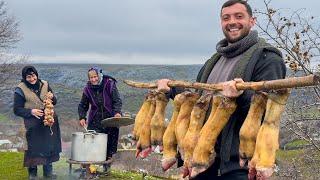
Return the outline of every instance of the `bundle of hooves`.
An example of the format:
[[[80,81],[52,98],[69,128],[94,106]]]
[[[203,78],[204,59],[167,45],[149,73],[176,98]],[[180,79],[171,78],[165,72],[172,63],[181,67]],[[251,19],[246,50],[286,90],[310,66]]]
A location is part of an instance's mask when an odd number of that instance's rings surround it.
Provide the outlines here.
[[[177,161],[178,152],[184,162],[182,170],[182,177],[188,177],[193,178],[208,169],[214,162],[216,156],[214,148],[218,137],[237,107],[236,100],[219,95],[206,94],[200,97],[197,93],[186,91],[175,96],[173,103],[173,112],[167,128],[165,125],[165,111],[168,101],[167,97],[162,93],[154,91],[150,91],[147,95],[136,117],[133,132],[134,137],[137,142],[137,146],[136,157],[146,158],[158,145],[163,154],[161,162],[163,171],[166,171],[174,165]],[[289,90],[285,89],[268,93],[262,92],[258,92],[252,96],[250,108],[246,118],[239,132],[240,141],[239,150],[240,166],[244,167],[247,163],[249,167],[249,179],[253,179],[260,176],[267,177],[272,175],[275,161],[275,152],[278,148],[279,129],[280,117],[285,107],[289,94]]]

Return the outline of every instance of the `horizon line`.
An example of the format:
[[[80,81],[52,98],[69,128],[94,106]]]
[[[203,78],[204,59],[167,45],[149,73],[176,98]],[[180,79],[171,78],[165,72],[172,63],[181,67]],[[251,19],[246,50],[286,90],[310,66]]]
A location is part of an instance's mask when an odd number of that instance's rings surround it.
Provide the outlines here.
[[[38,63],[33,63],[29,62],[31,63],[20,63],[23,64],[32,64],[36,65],[40,64],[38,65],[53,64],[57,64],[74,65],[153,65],[157,66],[160,65],[158,66],[165,65],[204,65],[202,64],[124,64],[120,63],[122,64],[110,63],[70,63],[68,62],[64,63],[58,62],[60,63],[54,63],[50,62],[46,63],[36,62]]]

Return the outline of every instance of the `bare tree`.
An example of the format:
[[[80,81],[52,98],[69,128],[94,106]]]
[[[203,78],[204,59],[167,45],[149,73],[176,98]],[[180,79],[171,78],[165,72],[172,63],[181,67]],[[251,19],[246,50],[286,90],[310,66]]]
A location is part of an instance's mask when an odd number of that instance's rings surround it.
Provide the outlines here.
[[[7,82],[11,79],[16,79],[16,76],[20,74],[21,69],[21,65],[25,63],[27,60],[28,59],[27,56],[20,56],[7,54],[3,53],[4,54],[0,54],[0,84],[3,84]],[[0,90],[1,92],[1,88]]]
[[[320,30],[317,26],[318,24],[313,16],[306,18],[303,17],[303,9],[295,11],[292,13],[285,14],[285,9],[275,9],[270,6],[270,0],[264,0],[265,9],[261,10],[254,10],[258,18],[257,25],[261,31],[261,35],[265,37],[283,52],[286,63],[291,70],[291,75],[297,76],[313,74],[319,73],[319,61],[318,57],[320,56]],[[301,93],[309,92],[306,96],[312,96],[311,100],[301,99],[297,102],[293,102],[297,105],[293,106],[295,112],[287,113],[292,115],[299,113],[300,118],[304,117],[300,114],[305,112],[296,111],[296,108],[305,108],[305,109],[316,106],[318,109],[320,100],[320,87],[315,85],[312,90],[304,88],[296,89]]]
[[[271,0],[264,0],[264,9],[255,10],[255,13],[258,19],[257,24],[261,35],[274,45],[281,50],[284,55],[284,59],[288,67],[291,71],[286,75],[291,76],[299,76],[313,74],[319,74],[320,66],[319,58],[320,54],[320,28],[319,20],[313,16],[308,16],[305,9],[301,9],[293,11],[286,9],[276,9],[271,7]],[[311,145],[311,149],[307,149],[306,151],[311,151],[310,154],[306,153],[302,158],[307,161],[309,156],[320,152],[320,142],[316,140],[320,135],[318,129],[320,125],[320,115],[319,111],[320,107],[320,87],[318,86],[308,88],[303,88],[293,89],[291,98],[288,103],[285,115],[285,121],[281,122],[283,127],[282,131],[287,132],[286,137],[294,137],[294,139],[301,139],[307,142]],[[296,179],[301,172],[299,172],[295,164],[293,168],[288,168],[287,171],[289,172],[291,178]],[[310,166],[312,163],[305,163],[303,166],[308,167],[311,173],[315,168]],[[299,165],[300,157],[297,157],[297,160],[293,162]],[[318,162],[312,164],[317,164]]]
[[[16,43],[21,39],[18,28],[18,23],[14,17],[15,16],[12,16],[8,15],[7,10],[6,10],[4,1],[1,1],[0,4],[0,46],[1,50],[7,49],[9,48],[13,48]]]
[[[261,31],[261,35],[265,37],[276,45],[284,53],[286,62],[294,73],[301,71],[306,75],[313,74],[319,72],[319,62],[318,58],[320,54],[320,28],[315,26],[319,25],[313,16],[306,18],[303,17],[304,9],[297,10],[290,14],[285,14],[285,9],[273,9],[270,5],[271,0],[264,0],[265,8],[264,10],[254,10],[258,17],[257,25]],[[319,91],[319,87],[315,87],[317,95]]]
[[[21,36],[19,32],[18,26],[18,22],[16,20],[14,16],[8,14],[4,1],[0,1],[0,84],[2,84],[6,82],[12,75],[16,75],[18,70],[20,69],[19,65],[18,64],[27,59],[24,57],[18,57],[14,55],[10,55],[9,51],[14,48],[15,48],[16,43],[20,41],[21,40]]]

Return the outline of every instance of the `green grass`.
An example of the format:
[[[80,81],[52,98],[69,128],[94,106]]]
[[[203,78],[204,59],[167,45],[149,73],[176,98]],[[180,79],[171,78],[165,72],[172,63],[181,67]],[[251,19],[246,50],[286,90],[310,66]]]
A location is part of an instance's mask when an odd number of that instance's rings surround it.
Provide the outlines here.
[[[314,117],[318,117],[320,116],[320,112],[318,108],[315,106],[310,108],[304,109],[302,110],[302,114],[306,117],[312,117],[310,118]]]
[[[281,168],[288,169],[293,168],[294,165],[297,170],[298,170],[300,175],[301,175],[301,179],[320,179],[320,175],[314,170],[319,170],[320,168],[320,152],[316,150],[304,149],[298,149],[296,150],[278,150],[277,153],[277,160],[280,161],[283,167]]]
[[[0,113],[0,122],[4,122],[9,120],[8,119],[6,115]]]
[[[283,150],[278,150],[276,154],[277,155],[277,159],[280,159],[286,161],[293,161],[291,160],[301,155],[301,153],[302,155],[304,151],[299,149],[300,150],[291,150],[287,151]]]
[[[299,139],[295,140],[294,140],[290,142],[285,145],[286,149],[288,148],[289,149],[303,147],[304,145],[308,145],[309,143],[307,141]]]
[[[121,180],[125,179],[138,180],[144,179],[145,180],[157,180],[162,179],[164,178],[160,178],[149,176],[143,176],[143,174],[140,174],[135,172],[121,171],[111,170],[110,175],[104,178],[108,179],[111,178],[109,179]],[[104,179],[103,177],[100,179]]]
[[[297,119],[312,118],[310,119],[315,118],[316,118],[320,117],[320,112],[318,108],[314,106],[315,107],[305,108],[289,108],[289,112],[295,112],[292,114],[292,118],[293,117]]]
[[[23,167],[23,153],[11,152],[0,152],[0,180],[14,180],[27,179],[28,176],[26,168]],[[159,180],[164,178],[153,177],[148,175],[143,178],[143,174],[134,172],[122,171],[111,169],[107,176],[101,176],[100,179],[126,180],[139,180],[143,179],[150,180]],[[54,170],[58,176],[58,179],[64,180],[69,178],[69,166],[66,162],[66,158],[62,157],[58,162],[53,163]],[[38,167],[38,176],[42,178],[42,168]],[[79,168],[79,165],[73,165],[72,170]],[[75,176],[77,175],[72,174]]]
[[[9,152],[0,152],[0,179],[3,180],[10,180],[27,179],[27,172],[25,168],[23,166],[23,153]]]

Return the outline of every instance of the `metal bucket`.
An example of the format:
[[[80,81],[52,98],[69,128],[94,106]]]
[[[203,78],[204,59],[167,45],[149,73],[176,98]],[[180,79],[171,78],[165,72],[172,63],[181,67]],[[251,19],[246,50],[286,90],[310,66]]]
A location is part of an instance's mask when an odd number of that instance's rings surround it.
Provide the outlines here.
[[[71,160],[80,161],[105,161],[106,159],[107,147],[107,143],[108,135],[106,134],[101,133],[97,133],[94,131],[89,130],[89,131],[84,133],[82,132],[76,132],[72,134],[72,139],[71,156]]]

